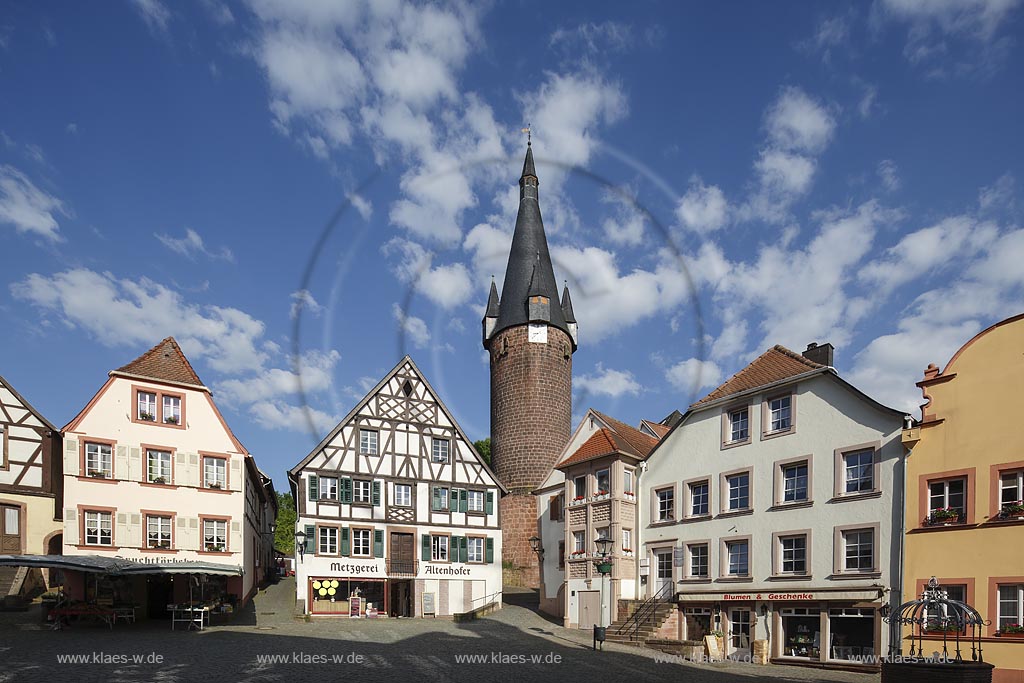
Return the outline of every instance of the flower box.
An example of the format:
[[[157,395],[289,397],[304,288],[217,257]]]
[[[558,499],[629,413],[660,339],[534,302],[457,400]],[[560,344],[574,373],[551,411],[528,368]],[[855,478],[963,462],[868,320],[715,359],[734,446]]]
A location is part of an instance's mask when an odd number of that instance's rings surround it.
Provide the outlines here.
[[[998,514],[999,518],[1006,519],[1011,519],[1013,518],[1020,519],[1024,518],[1024,501],[1016,501],[1003,504]]]
[[[586,503],[587,501],[586,497],[578,496],[569,501],[570,506],[576,505],[580,505]]]
[[[208,482],[207,484],[207,488],[211,489],[220,490],[222,487],[220,483],[214,482]]]
[[[610,493],[607,491],[599,491],[593,496],[593,501],[599,501],[606,500],[610,498]]]
[[[957,509],[948,507],[946,508],[941,508],[931,511],[924,521],[925,526],[949,525],[963,522],[963,512]]]
[[[168,424],[177,425],[179,422],[179,418],[175,416],[169,416],[164,418],[164,423]]]
[[[88,473],[89,477],[103,479],[107,478],[107,474],[101,470],[90,470]]]
[[[144,412],[139,412],[139,420],[146,421],[155,421],[155,415],[150,413]]]
[[[224,552],[224,546],[222,545],[206,544],[205,549],[209,552]]]
[[[150,483],[164,485],[162,484],[167,484],[167,481],[165,477],[156,477],[152,479],[151,479]]]

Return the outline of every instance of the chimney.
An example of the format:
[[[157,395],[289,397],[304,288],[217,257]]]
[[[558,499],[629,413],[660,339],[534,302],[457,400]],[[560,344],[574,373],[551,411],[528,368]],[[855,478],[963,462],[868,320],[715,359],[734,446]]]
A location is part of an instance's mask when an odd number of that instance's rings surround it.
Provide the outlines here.
[[[826,342],[820,345],[814,342],[808,344],[807,348],[802,355],[809,360],[830,367],[834,367],[834,348],[832,344]]]

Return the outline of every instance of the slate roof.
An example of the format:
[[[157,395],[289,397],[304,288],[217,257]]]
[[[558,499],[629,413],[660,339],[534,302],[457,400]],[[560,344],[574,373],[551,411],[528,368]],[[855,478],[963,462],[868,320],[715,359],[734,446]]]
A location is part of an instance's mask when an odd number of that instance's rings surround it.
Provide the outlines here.
[[[692,409],[714,401],[788,379],[815,370],[828,368],[780,345],[775,345],[727,380],[717,388],[692,405]]]
[[[608,455],[619,454],[630,456],[638,460],[644,460],[657,445],[658,440],[629,425],[596,411],[591,411],[609,426],[598,429],[572,454],[557,465],[558,470],[573,464]]]
[[[536,178],[533,158],[532,147],[528,147],[520,184],[520,203],[501,295],[497,322],[492,334],[485,342],[485,347],[501,330],[530,323],[527,301],[529,294],[539,294],[547,297],[550,303],[550,317],[549,324],[563,330],[571,337],[559,300],[558,292],[536,192],[526,192],[526,177]]]
[[[155,380],[204,387],[203,383],[194,370],[173,337],[168,337],[131,362],[119,368],[113,372],[128,374]]]

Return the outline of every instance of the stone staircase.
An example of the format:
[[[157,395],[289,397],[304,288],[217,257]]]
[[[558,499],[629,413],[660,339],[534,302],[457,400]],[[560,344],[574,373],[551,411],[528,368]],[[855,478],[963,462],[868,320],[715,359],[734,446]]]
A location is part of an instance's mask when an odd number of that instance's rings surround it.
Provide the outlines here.
[[[656,604],[652,613],[648,615],[638,627],[630,621],[636,610],[645,602],[637,600],[620,600],[618,607],[618,619],[607,627],[606,635],[607,641],[612,642],[644,646],[647,640],[656,639],[661,628],[678,609],[674,603],[668,602],[663,602]],[[622,634],[617,631],[625,626],[626,630]]]
[[[20,595],[27,571],[24,567],[15,567],[5,566],[0,568],[0,609],[17,609],[23,606],[24,601]]]

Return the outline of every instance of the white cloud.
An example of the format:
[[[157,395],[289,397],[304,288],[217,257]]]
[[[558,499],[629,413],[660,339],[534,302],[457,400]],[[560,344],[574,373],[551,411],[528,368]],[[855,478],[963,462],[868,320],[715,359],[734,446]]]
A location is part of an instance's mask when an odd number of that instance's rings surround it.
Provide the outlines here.
[[[392,304],[392,314],[398,325],[399,330],[403,337],[409,340],[416,348],[427,348],[431,338],[430,332],[424,320],[415,316],[409,314],[402,310],[398,303]]]
[[[690,358],[673,365],[667,372],[667,379],[676,389],[682,392],[695,393],[705,388],[716,387],[721,383],[722,375],[721,369],[715,362],[708,360],[703,361],[696,358]]]
[[[10,286],[14,298],[27,302],[68,325],[91,334],[99,343],[110,347],[127,346],[148,348],[165,336],[174,336],[189,357],[202,358],[215,371],[226,373],[261,370],[268,357],[259,347],[265,328],[262,322],[237,309],[210,305],[200,306],[186,302],[179,293],[147,278],[137,280],[117,279],[114,275],[80,268],[69,270],[50,276],[34,273]]]
[[[0,169],[0,224],[12,225],[18,233],[31,233],[42,237],[51,242],[63,241],[56,215],[69,215],[63,202],[37,187],[27,176],[11,166],[3,165]]]
[[[393,260],[392,270],[401,282],[405,283],[444,309],[449,311],[467,302],[475,293],[469,273],[466,267],[461,263],[433,266],[434,253],[427,250],[420,244],[400,238],[393,238],[383,245],[382,250],[385,256]]]
[[[76,122],[71,122],[66,125],[65,130],[68,133],[73,135],[78,133],[78,126]]]
[[[889,192],[893,192],[897,190],[901,187],[901,182],[896,164],[892,160],[886,159],[880,162],[877,168],[877,174],[882,183],[883,187]]]
[[[635,188],[622,188],[617,192],[606,189],[602,194],[601,202],[613,206],[612,216],[608,217],[603,221],[602,226],[605,237],[613,244],[620,245],[637,246],[644,242],[645,220],[643,212],[635,206]]]
[[[225,246],[215,250],[208,249],[200,235],[191,228],[186,228],[185,235],[179,239],[166,234],[154,233],[155,237],[167,248],[192,260],[201,255],[214,260],[222,260],[233,263],[235,259],[232,251]]]
[[[166,33],[171,16],[170,12],[160,0],[130,0],[131,4],[136,10],[144,21],[152,33]]]
[[[825,107],[797,87],[785,87],[781,92],[778,98],[766,114],[765,124],[771,144],[781,149],[813,153],[820,153],[830,141],[835,128],[835,119]]]
[[[267,429],[302,432],[311,429],[315,438],[327,433],[337,425],[341,418],[310,406],[300,406],[292,405],[280,400],[264,400],[249,406],[249,412],[259,425]]]
[[[631,372],[604,368],[602,364],[598,363],[593,373],[580,375],[574,379],[574,384],[577,389],[588,394],[601,395],[616,398],[625,395],[638,396],[642,389]]]
[[[873,112],[879,108],[878,101],[878,86],[866,83],[860,83],[863,89],[863,93],[858,103],[857,109],[862,119],[870,118]]]
[[[817,26],[813,36],[808,40],[801,43],[801,47],[810,52],[821,53],[823,63],[831,62],[832,51],[834,48],[847,46],[849,42],[851,29],[851,17],[841,15],[822,19]]]
[[[369,221],[372,215],[373,209],[372,203],[365,198],[355,193],[351,193],[348,198],[352,205],[357,211],[363,219],[365,221]]]
[[[715,231],[725,226],[728,219],[729,206],[721,189],[716,185],[707,186],[698,178],[692,178],[687,192],[680,201],[676,209],[676,214],[683,226],[699,233],[706,233]]]
[[[982,212],[989,212],[1006,208],[1013,208],[1015,204],[1016,186],[1015,178],[1011,173],[1007,173],[1002,176],[991,186],[983,187],[979,192],[979,207]]]
[[[549,39],[549,47],[565,50],[578,48],[592,54],[605,54],[611,52],[622,52],[632,47],[635,41],[632,27],[627,24],[608,20],[600,23],[590,22],[583,23],[573,28],[560,28],[553,31]]]
[[[318,317],[324,308],[317,302],[312,293],[304,289],[292,293],[290,296],[292,303],[290,309],[290,317],[293,321],[305,312],[314,317]]]
[[[320,351],[309,351],[302,355],[296,369],[271,368],[251,377],[243,379],[229,379],[216,384],[217,393],[235,404],[250,404],[296,394],[303,392],[307,395],[325,390],[330,387],[333,378],[332,371],[341,354],[333,350],[325,353]]]

